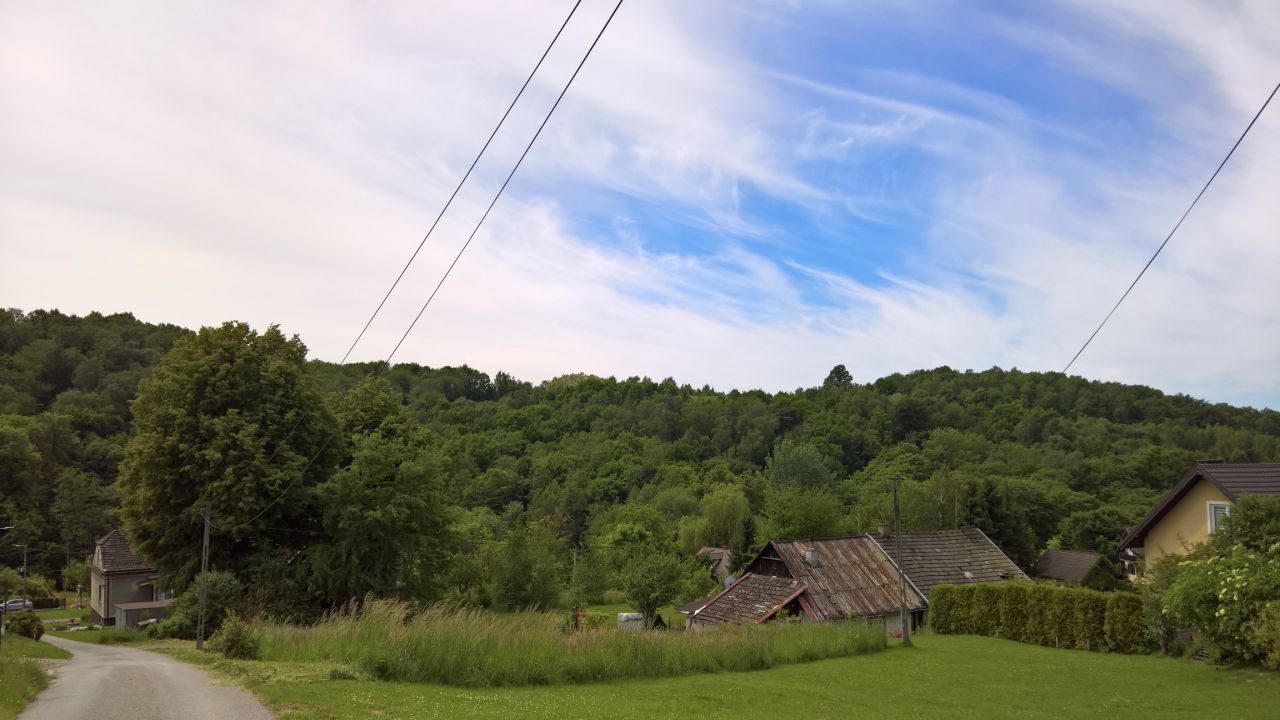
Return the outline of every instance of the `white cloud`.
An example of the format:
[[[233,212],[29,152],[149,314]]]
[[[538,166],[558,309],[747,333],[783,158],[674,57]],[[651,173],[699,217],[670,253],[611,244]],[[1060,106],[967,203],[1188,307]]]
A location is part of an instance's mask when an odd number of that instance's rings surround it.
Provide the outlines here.
[[[1169,157],[1150,158],[1033,114],[1010,99],[931,77],[865,71],[861,87],[763,66],[740,39],[751,27],[794,11],[783,7],[626,4],[515,183],[396,359],[430,364],[463,363],[537,379],[573,371],[663,377],[722,387],[787,388],[818,383],[832,364],[845,363],[859,379],[935,365],[1060,369],[1138,270],[1261,99],[1256,87],[1276,65],[1274,5],[1241,5],[1237,38],[1191,32],[1207,20],[1192,5],[1164,13],[1164,3],[1063,9],[1073,33],[1005,21],[1004,32],[1135,94],[1155,66],[1179,69],[1141,97],[1162,102],[1152,110]],[[340,358],[569,7],[524,3],[241,6],[6,5],[0,29],[0,305],[133,312],[144,319],[198,325],[236,318],[300,333],[318,357]],[[1280,119],[1272,112],[1074,371],[1222,399],[1278,405],[1280,246],[1274,158],[1280,155]],[[520,109],[355,356],[371,360],[388,352],[459,246],[612,3],[587,3]],[[792,261],[795,238],[763,225],[743,200],[745,188],[813,214],[844,212],[884,222],[905,209],[927,215],[932,227],[928,250],[874,281],[856,281],[836,268]],[[905,201],[864,183],[818,181],[805,171],[811,162],[856,164],[885,148],[911,148],[937,159],[931,185]],[[718,236],[714,245],[653,252],[635,207],[652,207]],[[620,195],[639,205],[617,209],[610,236],[595,235],[578,215],[584,195],[608,210]],[[857,251],[857,237],[805,238],[830,243],[833,253]]]

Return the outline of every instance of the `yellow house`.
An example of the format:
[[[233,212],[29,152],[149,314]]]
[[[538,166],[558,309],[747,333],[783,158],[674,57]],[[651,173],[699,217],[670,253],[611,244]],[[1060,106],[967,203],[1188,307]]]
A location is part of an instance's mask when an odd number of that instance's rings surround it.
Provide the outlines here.
[[[1122,557],[1128,553],[1135,555],[1145,568],[1150,569],[1159,558],[1171,554],[1182,554],[1208,539],[1229,513],[1239,496],[1246,493],[1258,495],[1280,495],[1280,463],[1230,463],[1214,460],[1202,460],[1197,462],[1183,478],[1137,526],[1130,528],[1119,544],[1119,553]]]

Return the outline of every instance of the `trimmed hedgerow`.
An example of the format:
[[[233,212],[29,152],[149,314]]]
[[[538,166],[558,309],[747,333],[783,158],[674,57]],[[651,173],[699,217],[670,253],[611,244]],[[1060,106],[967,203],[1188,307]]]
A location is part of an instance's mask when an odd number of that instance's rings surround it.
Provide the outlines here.
[[[1002,584],[974,584],[973,601],[970,609],[971,633],[983,635],[996,635],[1000,628],[1000,603],[1002,592]]]
[[[1027,609],[1026,624],[1024,630],[1024,641],[1045,646],[1057,646],[1057,631],[1051,619],[1051,614],[1055,604],[1058,588],[1049,584],[1041,583],[1032,585],[1027,592]]]
[[[999,620],[1000,618],[999,636],[1007,639],[1025,642],[1027,621],[1029,613],[1029,586],[1025,583],[1006,583],[995,587],[1000,587]]]
[[[1074,590],[1075,598],[1075,643],[1077,648],[1088,650],[1105,650],[1105,622],[1106,598],[1103,593],[1084,589]]]
[[[1108,594],[1105,614],[1104,631],[1108,650],[1119,653],[1133,653],[1142,650],[1144,613],[1142,600],[1139,595],[1132,593],[1117,593]]]
[[[1012,582],[1008,583],[935,586],[930,593],[929,626],[937,633],[995,635],[1013,640],[1055,647],[1130,653],[1145,651],[1142,629],[1142,601],[1138,596],[1127,593],[1105,593],[1081,588]]]

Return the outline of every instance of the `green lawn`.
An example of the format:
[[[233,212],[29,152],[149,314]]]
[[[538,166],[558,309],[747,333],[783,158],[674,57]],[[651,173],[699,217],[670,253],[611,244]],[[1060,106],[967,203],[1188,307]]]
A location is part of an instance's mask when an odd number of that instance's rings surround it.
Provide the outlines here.
[[[15,634],[6,634],[0,652],[0,720],[13,720],[22,710],[48,683],[48,676],[33,659],[63,659],[71,657],[69,653],[47,643],[37,642]]]
[[[53,620],[64,620],[70,618],[77,618],[87,622],[91,612],[88,608],[82,609],[73,608],[63,608],[43,610],[36,611],[36,613],[46,624]]]
[[[1038,647],[981,636],[918,636],[915,649],[895,647],[883,653],[790,666],[765,671],[589,685],[478,690],[424,684],[327,679],[334,664],[235,662],[175,647],[168,651],[183,659],[204,664],[256,692],[271,709],[294,720],[377,718],[480,718],[553,717],[559,720],[606,717],[614,719],[673,717],[697,717],[701,719],[874,717],[880,720],[919,718],[1040,718],[1051,720],[1092,717],[1229,718],[1274,718],[1280,703],[1280,676],[1253,670],[1225,670],[1162,657],[1112,655]]]

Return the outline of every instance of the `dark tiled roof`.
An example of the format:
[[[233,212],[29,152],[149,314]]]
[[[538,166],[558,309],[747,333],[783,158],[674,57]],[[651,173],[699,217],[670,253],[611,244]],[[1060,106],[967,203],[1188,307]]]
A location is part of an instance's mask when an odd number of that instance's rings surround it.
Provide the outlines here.
[[[712,571],[713,575],[716,579],[720,580],[726,577],[730,574],[732,565],[732,553],[728,548],[710,547],[703,547],[697,551],[695,556],[706,561],[712,565]]]
[[[123,530],[117,529],[112,531],[97,541],[97,547],[100,564],[96,563],[101,570],[106,573],[139,571],[149,571],[153,569],[147,561],[133,551]]]
[[[793,576],[807,587],[807,597],[823,620],[833,620],[860,617],[877,617],[899,611],[901,596],[897,568],[869,535],[804,541],[774,542],[767,545],[762,555],[773,548]],[[926,604],[923,597],[908,582],[906,604],[910,610],[923,609]],[[806,558],[806,551],[811,548],[817,551],[817,565],[812,567]]]
[[[713,599],[693,616],[698,620],[706,622],[743,624],[764,621],[804,591],[804,587],[792,579],[747,573],[735,583]]]
[[[1213,484],[1233,503],[1241,494],[1266,495],[1280,495],[1280,463],[1228,463],[1213,461],[1199,461],[1190,470],[1146,516],[1140,523],[1129,530],[1119,543],[1118,550],[1122,553],[1130,548],[1142,546],[1146,532],[1181,500],[1199,480],[1204,479]]]
[[[1280,495],[1280,463],[1227,463],[1203,462],[1197,464],[1199,469],[1219,485],[1234,502],[1240,495],[1247,493],[1257,495]]]
[[[902,563],[907,576],[927,598],[932,588],[937,585],[994,582],[1007,579],[1028,579],[1024,572],[1014,563],[977,528],[971,527],[948,531],[877,535],[873,536],[891,558],[898,559],[898,546],[901,539]]]
[[[675,608],[675,611],[686,615],[692,614],[700,610],[713,600],[715,596],[709,596],[691,601]]]
[[[1046,550],[1039,559],[1037,568],[1039,577],[1061,580],[1068,582],[1079,582],[1097,562],[1100,556],[1097,552],[1062,550]]]

